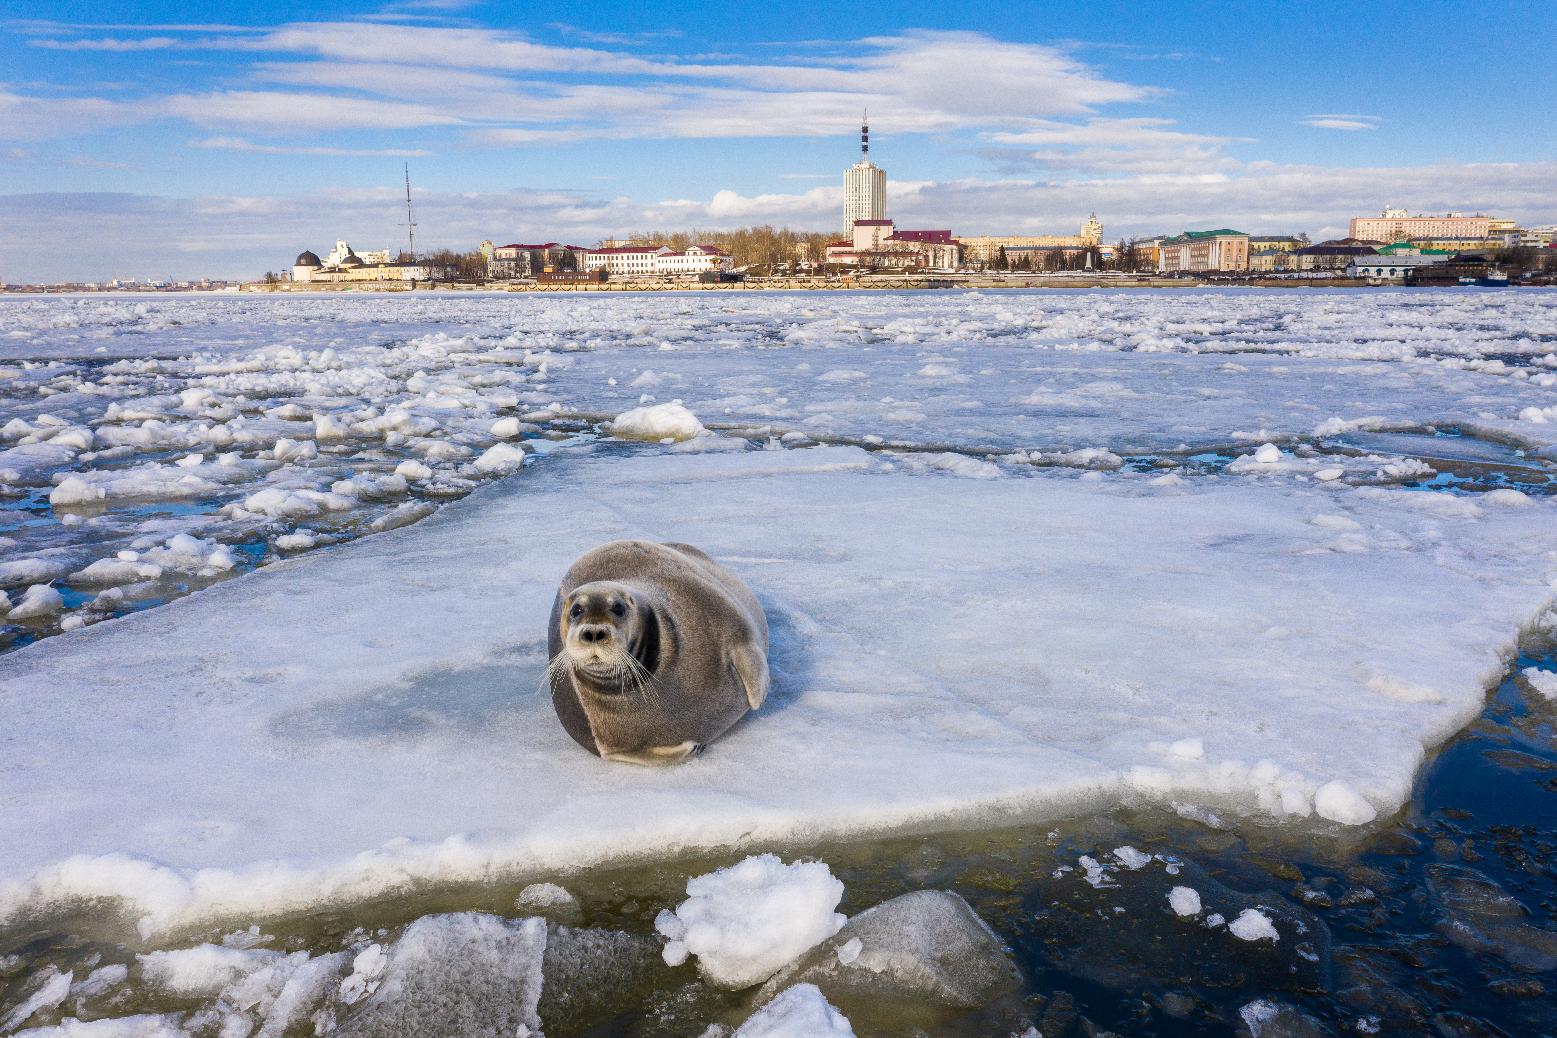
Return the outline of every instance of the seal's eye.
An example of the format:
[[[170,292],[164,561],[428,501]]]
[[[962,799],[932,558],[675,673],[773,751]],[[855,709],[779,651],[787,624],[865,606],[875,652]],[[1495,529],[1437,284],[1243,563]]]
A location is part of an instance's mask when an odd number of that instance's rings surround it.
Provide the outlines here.
[[[570,608],[569,615],[570,619],[576,620],[583,616],[584,610],[583,605],[576,603]]]
[[[612,603],[609,609],[610,614],[615,617],[620,618],[625,616],[627,611],[625,604],[619,601]]]

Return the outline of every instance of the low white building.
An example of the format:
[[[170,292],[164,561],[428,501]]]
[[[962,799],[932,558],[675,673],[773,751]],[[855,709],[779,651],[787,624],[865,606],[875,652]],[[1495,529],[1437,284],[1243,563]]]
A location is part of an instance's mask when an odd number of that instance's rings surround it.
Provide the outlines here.
[[[1417,267],[1445,261],[1447,257],[1441,254],[1398,253],[1387,255],[1357,256],[1348,264],[1346,271],[1348,276],[1366,280],[1403,282],[1411,270]]]
[[[306,250],[297,257],[292,268],[292,282],[301,283],[425,282],[433,279],[434,271],[427,264],[390,262],[387,250],[366,253],[373,258],[371,262],[355,253],[346,241],[340,239],[323,262],[312,252]]]
[[[733,265],[730,255],[717,247],[709,245],[694,245],[680,252],[676,252],[665,246],[635,246],[600,248],[587,251],[583,257],[583,269],[587,271],[603,269],[613,276],[663,276],[694,275],[710,271],[730,271]]]

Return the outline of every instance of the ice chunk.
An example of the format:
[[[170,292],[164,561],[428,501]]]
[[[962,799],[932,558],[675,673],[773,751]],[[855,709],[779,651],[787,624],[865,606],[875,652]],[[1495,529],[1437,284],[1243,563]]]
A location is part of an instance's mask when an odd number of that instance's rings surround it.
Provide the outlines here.
[[[689,440],[705,433],[705,428],[695,415],[678,400],[670,403],[635,408],[620,414],[610,423],[611,434],[619,438],[657,442],[668,439],[680,441]]]
[[[66,1018],[53,1027],[31,1029],[18,1033],[15,1038],[190,1038],[190,1033],[181,1025],[178,1015],[145,1014],[133,1016],[82,1021],[75,1018]]]
[[[300,530],[278,536],[272,542],[278,550],[287,551],[300,551],[310,549],[320,542],[317,535],[311,531],[305,530]]]
[[[510,439],[520,435],[522,424],[518,418],[512,417],[505,417],[495,421],[490,428],[491,435],[503,439]]]
[[[1344,780],[1333,780],[1318,788],[1314,798],[1314,810],[1323,817],[1347,825],[1364,825],[1377,818],[1377,810]]]
[[[1557,701],[1557,672],[1542,669],[1535,667],[1527,667],[1520,672],[1531,688],[1546,699]]]
[[[784,991],[747,1020],[735,1033],[734,1038],[854,1038],[854,1032],[847,1018],[829,1004],[818,988],[810,984],[799,984]]]
[[[498,443],[490,447],[473,463],[475,468],[483,473],[494,474],[508,473],[518,470],[523,464],[526,456],[523,448],[517,445],[505,443]]]
[[[1123,846],[1115,849],[1113,853],[1116,860],[1126,868],[1132,870],[1140,869],[1150,863],[1153,859],[1151,855],[1140,851],[1132,846]]]
[[[952,452],[941,452],[930,454],[907,454],[897,455],[901,463],[910,469],[922,471],[933,470],[973,479],[999,479],[1002,474],[999,466],[991,462]]]
[[[38,558],[16,559],[0,562],[0,587],[13,587],[26,584],[46,583],[64,576],[70,571],[70,564],[66,559]]]
[[[862,1020],[885,1013],[902,1015],[917,1012],[928,1027],[934,1010],[982,1008],[1020,990],[1020,976],[998,937],[959,895],[948,891],[918,891],[889,900],[855,916],[837,934],[770,979],[755,999],[760,1002],[795,984],[815,984],[848,1014]]]
[[[1199,894],[1195,889],[1185,886],[1176,886],[1169,892],[1168,899],[1171,907],[1177,916],[1192,916],[1197,915],[1203,910]]]
[[[241,507],[243,511],[275,517],[304,517],[317,515],[331,511],[343,511],[352,507],[355,501],[351,498],[332,493],[308,489],[290,490],[278,487],[270,487],[250,495],[243,501]]]
[[[338,989],[340,1002],[348,1007],[377,990],[387,959],[380,944],[374,942],[356,955],[353,960],[351,973],[340,982]]]
[[[70,997],[78,1003],[100,997],[124,982],[128,977],[128,967],[124,964],[111,964],[94,969],[87,977],[73,984],[70,990]]]
[[[399,463],[394,470],[396,474],[407,480],[418,481],[429,479],[433,474],[433,469],[422,462],[412,459],[408,459]]]
[[[391,950],[380,986],[343,1020],[337,1033],[343,1037],[371,1035],[377,1038],[435,1038],[504,1038],[541,1031],[537,1006],[541,995],[547,931],[545,922],[537,917],[514,922],[482,913],[458,913],[423,917],[410,924]]]
[[[41,619],[56,615],[64,609],[63,597],[58,590],[51,586],[43,584],[37,584],[28,587],[17,602],[13,603],[9,615],[9,620]]]
[[[104,500],[107,496],[107,491],[103,487],[86,481],[78,476],[70,476],[65,479],[49,493],[49,502],[54,507],[66,507],[93,504]]]
[[[209,943],[185,949],[157,951],[137,956],[138,969],[142,982],[177,997],[213,997],[250,975],[280,960],[283,953],[266,949],[237,949]]]
[[[74,973],[62,972],[50,965],[30,981],[34,991],[11,1011],[0,1024],[0,1032],[9,1032],[20,1027],[39,1011],[55,1009],[63,1002],[70,991]]]
[[[1274,942],[1279,941],[1279,935],[1268,915],[1256,908],[1246,908],[1241,911],[1238,917],[1228,924],[1229,931],[1240,940],[1251,941],[1268,940]]]
[[[1239,1009],[1241,1024],[1237,1031],[1237,1038],[1327,1038],[1332,1033],[1313,1018],[1294,1006],[1263,999],[1248,1003]],[[1370,1033],[1359,1026],[1359,1033]]]
[[[370,529],[377,532],[401,528],[417,522],[436,511],[436,506],[429,502],[421,501],[415,501],[402,504],[389,512],[374,519],[370,524]]]
[[[662,934],[672,936],[684,927],[684,935],[672,937],[698,958],[699,971],[711,984],[734,990],[758,985],[801,954],[836,933],[846,919],[835,911],[845,889],[823,862],[784,863],[774,854],[752,856],[733,866],[687,880],[688,898],[673,911],[675,922],[657,922]]]
[[[316,443],[311,440],[296,441],[282,436],[276,441],[271,451],[271,456],[276,460],[282,462],[296,462],[318,457],[318,449]]]
[[[515,908],[523,912],[534,913],[556,918],[576,918],[580,913],[580,906],[576,898],[562,886],[552,883],[535,883],[524,887],[516,897]]]
[[[94,586],[126,584],[144,580],[155,579],[161,575],[161,567],[141,562],[115,558],[98,560],[69,576],[72,584]]]
[[[333,414],[319,414],[314,416],[314,439],[319,442],[344,440],[349,438],[351,434],[348,429],[341,425],[338,419]]]

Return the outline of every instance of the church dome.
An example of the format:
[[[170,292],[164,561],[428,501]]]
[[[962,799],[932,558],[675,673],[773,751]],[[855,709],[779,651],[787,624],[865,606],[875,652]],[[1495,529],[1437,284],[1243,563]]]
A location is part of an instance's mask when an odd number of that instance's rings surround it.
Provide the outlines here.
[[[307,267],[321,267],[321,262],[317,255],[310,251],[305,250],[296,259],[294,266]]]
[[[360,267],[365,265],[363,260],[354,253],[350,253],[340,261],[340,266],[344,268],[349,267]]]

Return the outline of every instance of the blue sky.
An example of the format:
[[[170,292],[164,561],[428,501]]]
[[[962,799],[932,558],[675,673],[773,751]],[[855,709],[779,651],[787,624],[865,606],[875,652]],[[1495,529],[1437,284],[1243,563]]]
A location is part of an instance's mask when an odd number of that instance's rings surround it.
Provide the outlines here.
[[[1068,232],[1096,210],[1110,238],[1219,225],[1261,233],[1343,234],[1347,217],[1385,206],[1490,211],[1536,224],[1557,221],[1557,129],[1549,41],[1557,36],[1557,6],[1546,4],[873,3],[784,5],[599,3],[552,8],[455,0],[415,0],[385,4],[210,4],[192,19],[188,3],[32,3],[0,27],[0,279],[15,281],[118,276],[252,276],[344,236],[363,249],[401,243],[400,168],[410,162],[422,243],[468,249],[482,239],[579,241],[634,231],[770,223],[822,230],[840,224],[841,170],[855,159],[858,111],[871,108],[874,159],[889,172],[889,214],[905,226],[951,228],[959,234]]]

